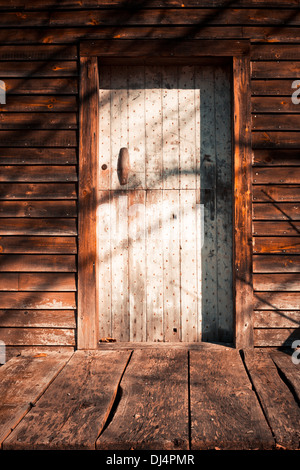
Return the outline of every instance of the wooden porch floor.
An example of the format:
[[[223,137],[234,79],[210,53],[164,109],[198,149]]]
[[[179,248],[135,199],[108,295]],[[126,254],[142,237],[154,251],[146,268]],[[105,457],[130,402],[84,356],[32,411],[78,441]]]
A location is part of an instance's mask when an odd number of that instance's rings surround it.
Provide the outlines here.
[[[225,346],[196,347],[179,345],[175,347],[110,348],[94,351],[77,351],[73,353],[48,353],[24,354],[12,358],[0,368],[0,440],[3,450],[68,449],[145,450],[254,449],[299,449],[300,433],[300,365],[294,365],[290,355],[279,351],[236,350]]]

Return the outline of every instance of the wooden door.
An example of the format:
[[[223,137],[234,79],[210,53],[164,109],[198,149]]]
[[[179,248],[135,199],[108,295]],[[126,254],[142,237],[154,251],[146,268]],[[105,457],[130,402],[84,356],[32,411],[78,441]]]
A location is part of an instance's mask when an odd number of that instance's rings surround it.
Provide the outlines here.
[[[162,342],[233,341],[232,260],[232,175],[231,152],[231,96],[229,71],[222,67],[196,66],[104,66],[100,68],[99,177],[99,203],[97,211],[98,246],[98,298],[100,338],[113,338],[117,341]],[[129,172],[120,174],[120,159],[129,155]]]

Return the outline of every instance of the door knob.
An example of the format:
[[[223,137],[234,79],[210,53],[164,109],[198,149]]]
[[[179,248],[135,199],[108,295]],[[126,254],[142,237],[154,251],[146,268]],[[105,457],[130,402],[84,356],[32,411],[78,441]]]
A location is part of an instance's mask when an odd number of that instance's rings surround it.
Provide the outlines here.
[[[121,185],[126,185],[128,182],[130,166],[129,155],[128,148],[124,147],[120,149],[120,150],[118,158],[117,171],[120,184]]]

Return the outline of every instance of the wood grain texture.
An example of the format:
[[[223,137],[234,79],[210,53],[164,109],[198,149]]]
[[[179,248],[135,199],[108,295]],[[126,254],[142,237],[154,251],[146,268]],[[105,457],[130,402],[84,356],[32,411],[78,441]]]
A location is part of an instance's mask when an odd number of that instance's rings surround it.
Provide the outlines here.
[[[265,414],[270,424],[275,437],[276,445],[285,448],[290,448],[299,449],[299,427],[300,411],[298,405],[289,389],[280,378],[276,368],[272,360],[268,355],[254,351],[247,350],[245,353],[245,363],[256,391],[257,392]]]
[[[42,355],[36,354],[11,358],[5,365],[1,366],[0,374],[1,380],[1,398],[0,443],[2,443],[24,416],[37,401],[48,385],[56,376],[65,365],[71,356],[71,353],[54,353],[56,352]]]
[[[76,329],[76,312],[73,310],[46,310],[12,309],[0,309],[0,327],[27,328],[31,327],[44,328],[59,328]]]
[[[33,409],[27,415],[19,426],[4,443],[4,449],[25,449],[29,445],[32,449],[73,450],[95,449],[95,443],[106,422],[116,397],[120,380],[129,358],[130,352],[121,352],[77,351],[66,365],[57,379],[52,383]]]
[[[253,273],[296,273],[300,272],[300,255],[253,255]]]
[[[16,148],[13,146],[9,148],[0,148],[0,161],[1,165],[68,165],[77,164],[77,150],[74,148],[25,148]]]
[[[279,347],[290,348],[295,340],[300,341],[300,329],[292,327],[286,328],[277,328],[274,327],[270,328],[258,328],[254,329],[254,347]]]
[[[238,348],[253,345],[252,330],[252,254],[250,241],[251,239],[251,205],[252,201],[251,186],[251,181],[250,116],[249,83],[250,78],[249,61],[246,59],[234,59],[233,63],[234,67],[234,133],[234,170],[235,174],[234,189],[234,196],[235,252],[234,256],[235,258],[235,326],[236,330],[235,335],[235,343]]]
[[[190,397],[191,419],[191,450],[273,449],[274,443],[271,432],[265,420],[261,409],[256,400],[256,396],[252,388],[238,351],[226,349],[226,354],[218,351],[190,351]]]
[[[97,254],[96,249],[96,231],[97,183],[98,121],[99,80],[97,59],[82,57],[80,61],[80,89],[79,96],[80,100],[79,117],[80,126],[79,141],[79,196],[78,229],[79,236],[78,257],[78,348],[95,348],[99,338],[97,317],[96,294],[96,270],[95,266]]]
[[[47,200],[63,199],[68,200],[73,199],[77,199],[77,187],[76,183],[23,183],[15,182],[13,183],[8,183],[0,184],[0,200],[11,200],[15,199],[24,200],[28,199],[33,200]],[[43,181],[45,177],[38,174],[37,178]],[[63,173],[65,173],[63,169]]]
[[[75,294],[72,292],[24,292],[0,292],[0,303],[2,308],[7,309],[13,308],[14,309],[75,309],[76,305]]]
[[[273,361],[280,370],[285,377],[287,382],[287,385],[291,386],[292,390],[295,394],[299,401],[300,395],[300,378],[299,374],[298,365],[293,362],[288,354],[286,354],[276,351],[270,354]],[[296,359],[298,359],[298,353]]]
[[[0,234],[3,235],[47,235],[60,236],[77,235],[77,222],[76,218],[51,218],[47,219],[39,218],[17,218],[10,217],[1,219]]]
[[[57,328],[53,327],[49,328],[17,327],[5,327],[0,329],[0,336],[2,341],[8,346],[70,346],[75,347],[76,342],[75,331],[73,328]]]
[[[100,436],[96,444],[96,448],[102,450],[136,450],[145,449],[184,450],[188,449],[188,397],[187,352],[170,349],[160,351],[148,349],[150,350],[138,350],[134,351],[121,384],[121,399],[112,421]]]
[[[265,311],[254,311],[254,328],[264,328],[268,329],[289,328],[293,329],[298,327],[300,324],[300,311],[287,311],[283,310],[277,311],[269,311],[263,310]]]
[[[261,291],[300,291],[300,275],[292,273],[285,273],[283,274],[255,274],[253,277],[253,282],[254,290]]]

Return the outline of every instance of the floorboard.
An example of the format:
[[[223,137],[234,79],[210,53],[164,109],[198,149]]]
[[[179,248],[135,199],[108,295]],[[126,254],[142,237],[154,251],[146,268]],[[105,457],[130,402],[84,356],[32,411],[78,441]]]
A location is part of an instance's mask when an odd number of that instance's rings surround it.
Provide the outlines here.
[[[107,419],[115,399],[119,383],[130,356],[130,352],[97,352],[77,351],[54,382],[50,386],[33,409],[25,417],[16,429],[3,444],[4,449],[31,449],[36,450],[59,449],[95,449],[95,442]]]
[[[97,441],[97,449],[114,450],[146,449],[151,450],[155,449],[162,450],[183,450],[189,448],[188,414],[188,351],[174,349],[164,350],[146,350],[135,350],[133,354],[121,384],[121,395],[119,403],[112,420]]]
[[[272,353],[271,356],[272,359],[282,374],[284,375],[285,379],[291,388],[293,392],[299,405],[300,401],[300,363],[299,359],[300,355],[300,350],[295,353],[294,360],[296,362],[293,362],[293,357],[289,354],[278,351]]]
[[[273,349],[247,349],[239,351],[229,346],[196,344],[190,344],[133,346],[126,343],[118,349],[116,344],[104,346],[104,350],[84,351],[25,351],[8,359],[0,369],[0,441],[4,450],[59,450],[84,449],[116,451],[121,450],[189,450],[193,451],[209,449],[235,450],[270,449],[300,449],[300,410],[299,403],[300,365],[292,361],[292,349],[289,354]]]
[[[250,350],[245,350],[245,363],[265,414],[267,420],[272,429],[275,439],[277,448],[294,449],[299,449],[300,435],[299,422],[300,424],[300,409],[294,397],[289,388],[280,376],[274,363],[269,355],[261,352]]]
[[[0,395],[1,399],[0,412],[0,445],[37,401],[51,382],[61,370],[73,353],[50,353],[25,354],[12,358],[0,367]]]
[[[267,424],[243,365],[239,352],[233,349],[228,349],[222,352],[218,351],[190,351],[190,386],[191,420],[191,450],[208,450],[212,449],[233,450],[272,449],[274,443],[271,432]]]

